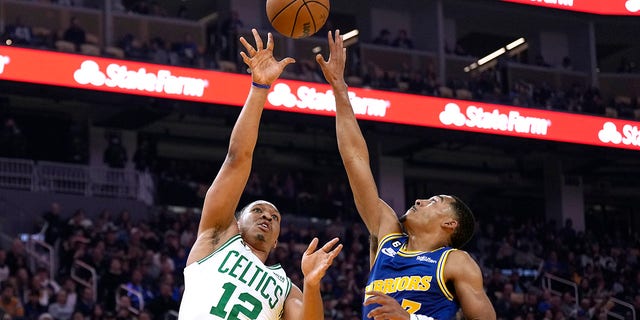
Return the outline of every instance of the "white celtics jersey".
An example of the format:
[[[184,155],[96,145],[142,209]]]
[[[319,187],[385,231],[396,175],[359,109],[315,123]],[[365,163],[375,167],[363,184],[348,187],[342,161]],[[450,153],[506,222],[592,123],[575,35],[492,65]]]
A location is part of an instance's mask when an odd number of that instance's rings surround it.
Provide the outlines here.
[[[180,307],[179,320],[201,319],[214,320],[224,319],[231,320],[272,320],[281,318],[285,301],[291,289],[291,282],[283,269],[279,265],[273,266],[266,266],[252,252],[238,234],[232,237],[218,249],[208,256],[186,267],[184,271],[185,283],[185,289]]]

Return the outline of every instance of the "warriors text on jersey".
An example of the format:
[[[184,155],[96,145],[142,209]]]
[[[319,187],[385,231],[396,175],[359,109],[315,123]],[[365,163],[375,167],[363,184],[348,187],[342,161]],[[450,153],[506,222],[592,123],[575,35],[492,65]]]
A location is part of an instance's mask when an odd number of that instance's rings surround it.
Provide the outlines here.
[[[395,233],[386,236],[380,240],[374,264],[371,270],[365,291],[377,291],[382,292],[394,298],[411,314],[424,315],[440,320],[453,320],[460,305],[443,281],[443,270],[449,253],[456,249],[445,247],[429,252],[410,252],[405,249],[408,237],[402,234]],[[363,319],[368,319],[367,314],[380,305],[374,304],[363,307]]]
[[[233,320],[237,319],[246,320],[267,320],[280,319],[283,312],[284,303],[291,289],[291,281],[280,266],[265,266],[262,261],[255,256],[238,234],[231,238],[219,248],[208,256],[187,266],[184,271],[185,283],[185,289],[180,308],[179,320],[205,319],[210,320],[226,319]]]

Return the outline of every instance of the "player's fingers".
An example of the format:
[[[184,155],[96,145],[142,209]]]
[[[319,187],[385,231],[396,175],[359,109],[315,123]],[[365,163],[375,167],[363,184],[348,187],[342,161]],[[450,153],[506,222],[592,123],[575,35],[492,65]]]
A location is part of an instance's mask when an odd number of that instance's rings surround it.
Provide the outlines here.
[[[241,51],[240,54],[243,60],[247,65],[251,66],[250,63],[250,59],[246,54],[246,53]]]
[[[328,43],[331,49],[333,47],[334,41],[332,34],[332,31],[328,31]]]
[[[282,59],[279,63],[283,69],[288,65],[296,62],[295,59],[294,59],[290,57],[285,57],[287,58]]]
[[[347,51],[346,48],[341,49],[344,51],[342,53],[345,58],[346,58]]]
[[[339,238],[335,237],[337,238],[334,238],[325,244],[322,248],[323,251],[328,253],[329,252],[330,252],[333,247],[339,240]]]
[[[254,49],[252,45],[248,43],[246,39],[244,37],[240,37],[240,41],[241,43],[246,49],[250,56],[252,56],[254,55],[256,50]]]
[[[274,42],[272,33],[270,32],[268,32],[267,47],[268,50],[273,50],[274,46]]]
[[[330,265],[334,262],[333,261],[338,255],[341,251],[343,247],[342,243],[341,245],[340,243],[337,247],[330,252],[329,251],[328,265]]]
[[[382,320],[386,319],[387,313],[384,307],[380,306],[382,307],[378,307],[369,312],[367,315],[369,318],[373,318],[375,320],[384,319]]]
[[[252,28],[252,33],[253,33],[256,44],[256,49],[259,50],[264,49],[264,45],[262,40],[257,30],[254,28],[253,30]]]
[[[337,47],[341,48],[342,46],[342,42],[343,42],[341,34],[339,28],[338,30],[337,28],[335,37],[336,45]]]
[[[316,250],[318,242],[318,238],[314,237],[313,239],[306,250],[304,254],[307,255],[311,254],[312,253]]]
[[[323,68],[326,63],[326,60],[324,58],[321,54],[317,54],[316,56],[316,60],[318,64],[320,64],[321,68],[322,66]]]

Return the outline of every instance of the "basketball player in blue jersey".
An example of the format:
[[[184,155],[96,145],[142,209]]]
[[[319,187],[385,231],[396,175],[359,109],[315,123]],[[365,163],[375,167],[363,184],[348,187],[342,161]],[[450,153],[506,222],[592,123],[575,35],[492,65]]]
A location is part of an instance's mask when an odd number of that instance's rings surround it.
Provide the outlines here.
[[[295,61],[290,57],[277,62],[273,56],[273,37],[269,32],[266,47],[257,31],[253,29],[256,47],[249,44],[244,38],[239,38],[246,50],[241,56],[252,72],[252,82],[248,97],[232,131],[227,156],[215,179],[206,194],[197,236],[184,270],[185,289],[180,308],[179,319],[184,320],[200,319],[215,320],[273,320],[277,319],[296,320],[324,320],[323,304],[320,293],[320,282],[326,271],[342,248],[337,238],[330,241],[317,251],[318,240],[314,239],[304,253],[301,264],[304,280],[303,291],[294,285],[280,266],[268,266],[264,264],[271,250],[276,247],[280,229],[281,215],[274,205],[266,201],[254,201],[240,211],[237,218],[234,214],[250,173],[254,148],[256,144],[260,119],[270,86],[280,75],[287,65]]]
[[[344,76],[346,53],[340,33],[336,30],[334,39],[329,31],[328,38],[330,55],[327,61],[320,55],[315,56],[326,79],[332,87],[336,105],[336,129],[339,151],[345,167],[357,209],[372,236],[371,270],[366,289],[363,311],[363,319],[387,320],[426,320],[430,319],[447,320],[454,319],[459,308],[467,319],[496,320],[496,314],[483,288],[482,273],[477,263],[464,251],[458,249],[470,239],[473,233],[474,221],[472,213],[462,201],[454,196],[442,195],[417,200],[399,220],[393,209],[380,199],[370,166],[367,146],[357,122],[350,102]]]

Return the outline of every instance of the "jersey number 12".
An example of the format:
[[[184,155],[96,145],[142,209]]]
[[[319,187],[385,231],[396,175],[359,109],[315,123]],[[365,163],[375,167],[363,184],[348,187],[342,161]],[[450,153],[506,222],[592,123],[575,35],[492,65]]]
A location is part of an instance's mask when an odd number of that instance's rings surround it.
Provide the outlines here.
[[[240,304],[233,305],[229,313],[225,309],[237,286],[232,283],[228,282],[223,285],[224,292],[222,296],[215,306],[211,307],[210,314],[214,315],[223,319],[232,320],[239,320],[238,315],[242,314],[250,319],[257,319],[262,309],[262,305],[260,301],[246,292],[242,293],[238,296],[238,300],[249,303],[254,307],[251,310]]]

